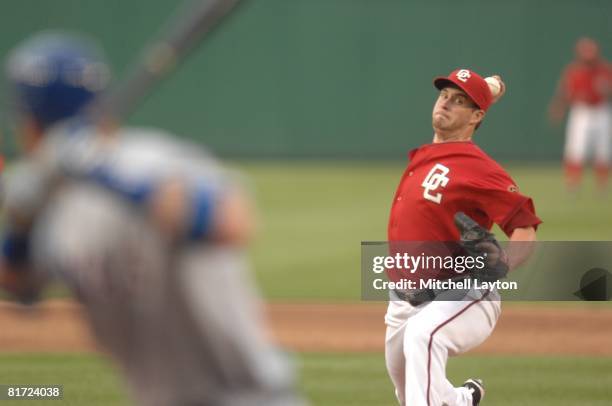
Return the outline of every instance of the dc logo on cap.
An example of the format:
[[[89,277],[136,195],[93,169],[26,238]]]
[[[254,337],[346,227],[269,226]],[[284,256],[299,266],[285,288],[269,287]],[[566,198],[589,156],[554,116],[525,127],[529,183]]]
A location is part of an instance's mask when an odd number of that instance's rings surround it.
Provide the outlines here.
[[[469,70],[465,69],[462,69],[458,71],[456,75],[457,79],[465,83],[471,76],[471,74]]]

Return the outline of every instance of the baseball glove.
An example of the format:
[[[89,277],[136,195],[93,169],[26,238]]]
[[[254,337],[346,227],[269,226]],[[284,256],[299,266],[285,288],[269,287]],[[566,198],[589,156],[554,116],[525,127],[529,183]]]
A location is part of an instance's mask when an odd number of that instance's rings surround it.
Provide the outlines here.
[[[455,224],[461,235],[461,240],[460,244],[466,254],[475,257],[486,257],[485,266],[481,269],[476,268],[471,271],[472,277],[480,281],[493,282],[506,277],[509,270],[507,255],[496,239],[494,235],[481,226],[471,218],[462,212],[457,212],[454,218]]]

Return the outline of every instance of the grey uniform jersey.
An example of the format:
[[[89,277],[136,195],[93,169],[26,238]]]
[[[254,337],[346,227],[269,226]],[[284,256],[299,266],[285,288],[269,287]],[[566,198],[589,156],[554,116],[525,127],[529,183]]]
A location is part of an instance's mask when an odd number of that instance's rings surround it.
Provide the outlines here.
[[[67,284],[83,304],[97,338],[115,357],[123,369],[138,402],[143,405],[287,405],[302,404],[292,392],[293,375],[285,359],[266,340],[257,295],[249,278],[244,253],[238,248],[191,240],[171,240],[158,231],[139,202],[138,194],[168,178],[177,178],[210,188],[212,194],[222,194],[231,182],[230,177],[205,151],[156,131],[127,129],[111,142],[85,128],[75,130],[60,129],[47,139],[36,160],[17,165],[7,184],[7,205],[23,211],[34,220],[31,235],[31,255],[34,272],[53,273]],[[104,168],[104,176],[100,176],[99,168]]]

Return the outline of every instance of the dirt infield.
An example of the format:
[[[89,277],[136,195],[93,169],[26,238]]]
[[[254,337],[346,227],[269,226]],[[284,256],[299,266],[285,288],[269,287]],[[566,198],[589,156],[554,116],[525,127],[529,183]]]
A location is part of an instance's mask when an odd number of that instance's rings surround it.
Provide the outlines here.
[[[612,308],[597,308],[549,307],[540,305],[531,307],[514,305],[506,307],[493,335],[473,352],[492,354],[538,354],[601,355],[612,356]],[[296,351],[381,351],[383,347],[384,328],[383,319],[385,304],[329,304],[307,303],[274,303],[267,306],[273,336],[282,345]],[[0,351],[80,351],[97,351],[96,346],[86,326],[79,306],[70,300],[51,300],[33,310],[0,301]]]

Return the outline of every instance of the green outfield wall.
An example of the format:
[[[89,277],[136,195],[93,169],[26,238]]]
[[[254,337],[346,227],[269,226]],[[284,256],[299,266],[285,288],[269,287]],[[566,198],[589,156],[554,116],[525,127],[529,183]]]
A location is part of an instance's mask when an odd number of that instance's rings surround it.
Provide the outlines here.
[[[357,0],[246,0],[240,10],[129,118],[133,124],[159,126],[206,143],[223,156],[286,157],[344,157],[403,158],[408,149],[431,139],[430,114],[436,93],[431,84],[432,77],[459,67],[470,67],[484,74],[501,73],[508,85],[507,97],[491,109],[476,138],[495,158],[518,160],[556,159],[561,155],[562,129],[549,127],[545,111],[562,67],[571,60],[574,41],[583,34],[600,40],[604,54],[612,59],[612,2],[608,0],[467,0],[463,1]],[[96,36],[107,49],[117,75],[121,76],[144,42],[154,34],[177,6],[173,1],[66,0],[5,0],[0,18],[0,50],[4,54],[18,40],[39,28],[64,28],[84,31]]]

